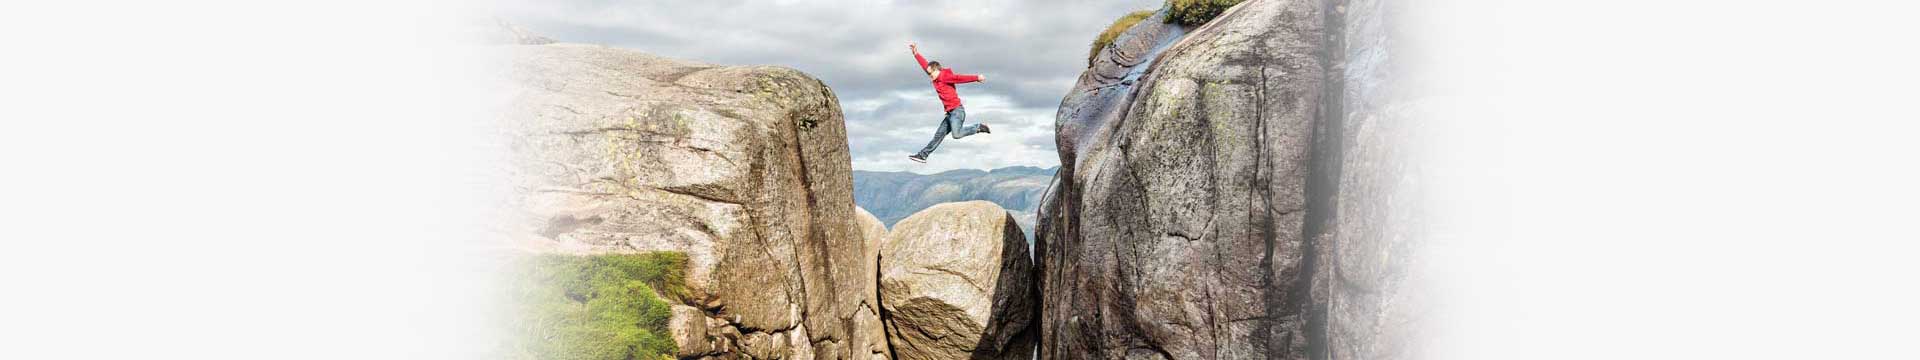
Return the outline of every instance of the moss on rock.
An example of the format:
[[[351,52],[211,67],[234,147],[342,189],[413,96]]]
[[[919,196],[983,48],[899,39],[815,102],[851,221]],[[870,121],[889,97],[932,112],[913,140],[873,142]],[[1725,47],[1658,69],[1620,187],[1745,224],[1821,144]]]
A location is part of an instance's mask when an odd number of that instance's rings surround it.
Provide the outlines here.
[[[1227,9],[1244,1],[1245,0],[1167,0],[1167,6],[1170,12],[1166,22],[1189,26],[1196,26],[1204,24],[1221,14]]]
[[[511,359],[594,360],[649,359],[671,358],[677,349],[667,327],[671,317],[670,300],[686,297],[685,279],[687,255],[671,252],[582,256],[560,255],[539,255],[519,264],[508,288],[514,307],[510,327],[512,342],[504,355]]]
[[[1185,26],[1197,26],[1207,23],[1229,9],[1245,0],[1167,0],[1165,6],[1168,12],[1165,22],[1179,24]],[[1091,42],[1087,60],[1090,67],[1100,51],[1108,46],[1124,32],[1139,22],[1151,17],[1157,11],[1149,10],[1130,12],[1115,20]]]
[[[1088,58],[1089,67],[1091,66],[1094,59],[1099,53],[1103,49],[1109,45],[1121,34],[1139,22],[1153,15],[1155,11],[1147,10],[1143,10],[1127,14],[1117,19],[1093,41],[1090,47]]]

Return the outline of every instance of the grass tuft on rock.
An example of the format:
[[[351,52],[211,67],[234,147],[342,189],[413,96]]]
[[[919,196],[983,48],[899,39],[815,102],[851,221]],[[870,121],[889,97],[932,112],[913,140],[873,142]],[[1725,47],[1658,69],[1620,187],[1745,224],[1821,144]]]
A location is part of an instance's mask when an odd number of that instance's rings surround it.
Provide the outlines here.
[[[1217,17],[1226,10],[1245,0],[1167,0],[1165,5],[1169,12],[1164,22],[1178,24],[1189,27],[1202,25]],[[1129,13],[1117,19],[1098,35],[1090,45],[1087,65],[1092,66],[1094,60],[1101,51],[1112,44],[1116,38],[1137,23],[1152,16],[1155,12],[1151,9]]]
[[[672,303],[687,296],[685,285],[686,254],[671,252],[653,252],[638,254],[614,254],[583,256],[559,255],[539,255],[520,263],[507,289],[515,307],[509,329],[512,338],[505,355],[509,359],[581,360],[671,359],[677,350],[668,329]]]
[[[1117,19],[1092,42],[1089,52],[1088,59],[1089,66],[1092,66],[1094,59],[1099,53],[1102,50],[1108,46],[1121,34],[1139,22],[1153,15],[1155,11],[1146,10],[1129,13]]]
[[[1177,23],[1184,26],[1196,26],[1204,24],[1218,16],[1229,8],[1240,3],[1245,0],[1167,0],[1167,6],[1170,12],[1167,19],[1167,23]]]

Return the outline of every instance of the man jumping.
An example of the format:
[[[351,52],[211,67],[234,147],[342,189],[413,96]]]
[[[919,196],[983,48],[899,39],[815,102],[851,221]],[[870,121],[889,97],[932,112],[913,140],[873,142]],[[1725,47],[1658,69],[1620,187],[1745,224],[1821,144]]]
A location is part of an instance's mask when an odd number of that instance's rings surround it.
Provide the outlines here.
[[[954,85],[980,81],[984,81],[984,76],[976,75],[955,74],[949,69],[944,67],[937,61],[929,62],[918,52],[916,44],[910,42],[908,46],[921,68],[928,75],[935,90],[945,109],[945,116],[936,131],[932,140],[924,148],[914,155],[910,155],[909,159],[916,162],[925,163],[928,155],[935,150],[949,132],[955,140],[978,133],[992,133],[986,124],[977,124],[963,127],[966,115],[960,99],[957,94]]]

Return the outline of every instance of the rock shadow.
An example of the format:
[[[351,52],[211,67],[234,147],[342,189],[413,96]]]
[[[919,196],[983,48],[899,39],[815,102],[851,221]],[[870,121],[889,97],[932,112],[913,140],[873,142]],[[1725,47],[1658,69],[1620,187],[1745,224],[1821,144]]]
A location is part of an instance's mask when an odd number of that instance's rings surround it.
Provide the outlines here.
[[[1019,239],[1018,243],[1009,242],[1002,247],[1000,270],[993,289],[994,299],[984,331],[972,355],[971,359],[1031,359],[1038,352],[1040,296],[1038,288],[1038,273],[1027,245],[1031,243],[1011,215],[1006,215],[1003,239]]]

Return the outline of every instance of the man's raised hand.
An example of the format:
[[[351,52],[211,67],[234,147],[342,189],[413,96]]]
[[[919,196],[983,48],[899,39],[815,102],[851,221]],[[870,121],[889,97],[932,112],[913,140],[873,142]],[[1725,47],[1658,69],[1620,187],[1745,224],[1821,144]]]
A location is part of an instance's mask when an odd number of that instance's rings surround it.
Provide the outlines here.
[[[908,42],[908,46],[910,50],[911,51],[917,53],[917,44],[913,42]]]

